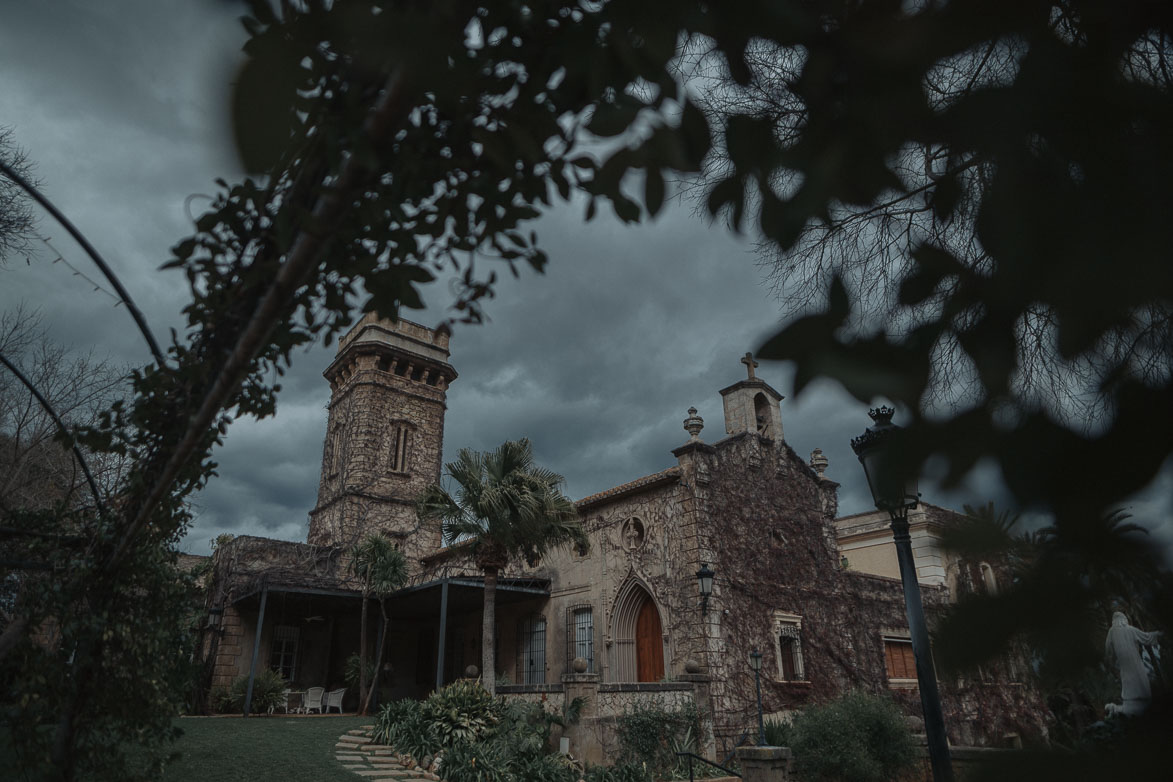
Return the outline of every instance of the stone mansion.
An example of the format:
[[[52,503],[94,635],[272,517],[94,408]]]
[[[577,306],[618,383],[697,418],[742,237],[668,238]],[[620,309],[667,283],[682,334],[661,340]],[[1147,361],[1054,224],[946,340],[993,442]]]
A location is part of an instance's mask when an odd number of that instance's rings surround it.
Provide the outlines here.
[[[763,653],[762,694],[766,714],[786,713],[855,690],[892,693],[913,716],[920,708],[895,551],[886,517],[877,512],[837,518],[837,489],[820,450],[803,459],[786,443],[780,409],[783,396],[757,375],[748,355],[743,378],[720,390],[724,405],[724,427],[715,435],[690,409],[680,443],[661,470],[576,501],[591,548],[557,550],[533,566],[516,561],[502,572],[497,589],[497,690],[503,695],[553,701],[576,694],[592,696],[584,724],[603,726],[638,698],[670,706],[691,697],[710,718],[708,751],[725,751],[756,725],[756,686],[747,658],[754,648]],[[443,547],[439,527],[418,521],[413,503],[423,487],[440,479],[447,388],[458,376],[449,362],[448,334],[403,320],[393,323],[367,315],[343,338],[325,376],[332,390],[319,489],[305,544],[242,536],[217,548],[208,591],[208,619],[201,643],[209,686],[222,686],[263,666],[276,668],[297,687],[342,687],[346,659],[359,648],[359,598],[347,568],[348,550],[366,531],[379,529],[392,537],[411,563],[411,584],[389,599],[390,632],[383,698],[420,697],[480,664],[482,579],[465,545]],[[1008,660],[969,678],[940,680],[947,728],[953,744],[996,746],[1046,735],[1046,710],[1025,666]],[[1001,574],[996,564],[960,562],[942,552],[936,537],[956,514],[924,504],[911,515],[914,550],[929,620],[962,593],[996,589]],[[711,599],[700,600],[696,573],[704,563],[717,573]],[[375,609],[368,634],[372,644],[381,630]],[[580,754],[599,757],[601,749],[582,746]],[[574,670],[578,656],[586,661],[586,671]]]

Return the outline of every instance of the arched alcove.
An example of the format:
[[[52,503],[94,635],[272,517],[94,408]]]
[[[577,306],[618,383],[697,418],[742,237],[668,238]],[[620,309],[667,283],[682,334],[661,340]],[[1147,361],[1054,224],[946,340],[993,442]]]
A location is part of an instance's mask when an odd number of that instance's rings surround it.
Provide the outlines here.
[[[754,397],[754,408],[757,432],[765,437],[774,438],[775,436],[769,402],[764,393],[759,392]]]
[[[661,680],[664,675],[664,658],[662,625],[658,609],[647,588],[634,578],[629,578],[617,595],[612,621],[615,641],[615,679],[621,682],[653,682]]]
[[[982,562],[979,567],[981,574],[986,594],[991,595],[996,595],[998,591],[997,579],[992,567],[988,563]]]

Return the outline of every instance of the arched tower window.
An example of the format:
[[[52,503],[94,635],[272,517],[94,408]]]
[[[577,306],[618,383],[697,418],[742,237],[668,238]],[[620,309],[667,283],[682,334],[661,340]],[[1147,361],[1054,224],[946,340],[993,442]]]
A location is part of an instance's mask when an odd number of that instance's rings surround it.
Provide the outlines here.
[[[613,621],[616,652],[616,680],[622,682],[656,682],[664,677],[664,658],[662,625],[659,613],[654,601],[646,589],[634,579],[630,579],[621,590],[616,600]]]
[[[409,472],[412,434],[410,425],[403,422],[395,422],[390,425],[388,435],[388,453],[389,459],[388,464],[390,472],[404,473]]]

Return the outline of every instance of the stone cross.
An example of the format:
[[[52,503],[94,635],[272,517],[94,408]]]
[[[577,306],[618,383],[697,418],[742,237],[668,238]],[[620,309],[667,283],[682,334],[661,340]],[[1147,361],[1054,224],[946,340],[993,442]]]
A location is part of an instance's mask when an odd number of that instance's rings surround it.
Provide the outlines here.
[[[754,369],[759,365],[757,361],[753,359],[752,353],[747,352],[740,362],[747,366],[748,374],[748,379],[753,380],[755,377]]]

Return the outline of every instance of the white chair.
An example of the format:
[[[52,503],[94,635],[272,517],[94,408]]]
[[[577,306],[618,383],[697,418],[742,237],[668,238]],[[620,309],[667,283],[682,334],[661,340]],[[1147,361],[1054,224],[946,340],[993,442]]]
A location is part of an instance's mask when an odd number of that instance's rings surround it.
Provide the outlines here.
[[[325,692],[324,687],[311,687],[306,690],[304,705],[307,715],[311,710],[316,709],[319,713],[323,713],[323,696]]]
[[[327,693],[325,711],[327,714],[331,708],[337,708],[340,715],[342,712],[342,702],[346,689],[344,688]]]
[[[283,695],[283,701],[281,705],[287,715],[289,712],[289,699],[292,692],[291,688],[285,688]],[[277,706],[270,706],[268,710],[268,714],[273,714]]]

